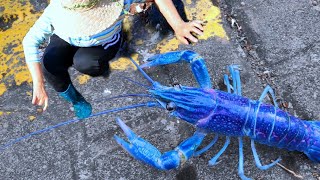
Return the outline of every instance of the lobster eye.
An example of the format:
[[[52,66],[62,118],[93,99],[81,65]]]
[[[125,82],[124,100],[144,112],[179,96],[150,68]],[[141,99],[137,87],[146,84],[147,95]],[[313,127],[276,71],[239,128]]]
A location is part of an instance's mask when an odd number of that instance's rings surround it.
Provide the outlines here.
[[[181,90],[182,88],[180,84],[179,83],[175,83],[174,85],[173,83],[173,87],[177,90]]]
[[[168,104],[167,102],[166,108],[169,112],[174,111],[176,108],[176,106],[174,102],[169,102]]]

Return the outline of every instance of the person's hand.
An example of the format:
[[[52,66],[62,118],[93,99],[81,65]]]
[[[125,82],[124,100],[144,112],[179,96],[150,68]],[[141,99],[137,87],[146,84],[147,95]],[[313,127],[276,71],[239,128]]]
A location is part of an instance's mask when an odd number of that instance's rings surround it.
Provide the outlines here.
[[[45,111],[47,109],[48,105],[48,97],[45,89],[43,84],[41,83],[39,84],[34,84],[33,87],[33,93],[32,104],[40,106],[43,106],[43,111]]]
[[[183,21],[181,22],[174,28],[175,34],[178,40],[185,44],[194,43],[198,42],[198,40],[196,36],[204,34],[203,33],[203,29],[202,22],[197,20],[193,20],[195,21],[185,22]]]

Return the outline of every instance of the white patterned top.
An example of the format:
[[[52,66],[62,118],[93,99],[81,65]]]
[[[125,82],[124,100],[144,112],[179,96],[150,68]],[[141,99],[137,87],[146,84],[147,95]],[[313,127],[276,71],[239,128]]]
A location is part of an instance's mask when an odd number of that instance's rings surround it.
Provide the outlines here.
[[[101,45],[105,47],[105,49],[112,45],[117,43],[120,38],[120,34],[122,27],[122,23],[126,12],[128,12],[130,8],[131,3],[142,1],[140,0],[125,0],[123,10],[117,21],[103,31],[99,33],[92,35],[77,37],[73,37],[67,36],[60,30],[55,30],[53,26],[53,21],[55,17],[59,15],[54,10],[50,5],[50,3],[43,13],[31,28],[24,38],[23,41],[23,45],[26,63],[33,62],[40,62],[40,54],[41,52],[39,48],[40,44],[41,44],[52,35],[55,34],[70,44],[75,46],[82,47],[88,47]]]

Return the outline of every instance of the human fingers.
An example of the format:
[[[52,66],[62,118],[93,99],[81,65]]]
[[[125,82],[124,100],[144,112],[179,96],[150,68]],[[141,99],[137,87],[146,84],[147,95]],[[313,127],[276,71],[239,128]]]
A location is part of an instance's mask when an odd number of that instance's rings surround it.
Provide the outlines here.
[[[32,100],[32,104],[34,104],[34,106],[37,102],[37,98],[35,94],[33,94]]]
[[[33,89],[33,94],[32,103],[33,105],[37,105],[39,102],[40,98],[38,98],[42,96],[39,95],[41,91],[41,88],[37,87],[39,86],[34,86]]]
[[[188,40],[194,43],[197,43],[198,41],[198,39],[194,36],[192,34],[188,34],[186,37]]]
[[[204,33],[202,31],[195,27],[193,27],[191,31],[197,34],[198,35],[202,35]]]
[[[43,111],[47,111],[46,110],[48,106],[48,98],[45,98],[44,103]]]
[[[200,24],[203,25],[207,23],[207,21],[195,20],[192,21]]]
[[[40,98],[37,104],[38,106],[42,106],[44,103],[44,99],[42,98]]]
[[[195,27],[202,31],[204,30],[204,28],[202,24],[204,23],[201,21],[192,21],[191,24]]]

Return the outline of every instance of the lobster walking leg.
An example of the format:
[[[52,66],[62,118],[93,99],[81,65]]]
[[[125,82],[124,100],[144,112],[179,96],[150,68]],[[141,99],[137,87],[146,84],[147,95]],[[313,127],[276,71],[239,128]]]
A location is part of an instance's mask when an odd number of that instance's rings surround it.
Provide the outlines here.
[[[257,167],[262,170],[266,170],[273,166],[277,164],[281,159],[280,156],[278,159],[271,163],[267,165],[262,165],[258,155],[256,151],[255,145],[254,144],[254,140],[251,140],[251,146],[255,161]]]
[[[224,75],[224,83],[227,87],[228,92],[231,93],[231,89],[233,90],[234,94],[241,95],[241,87],[240,74],[239,69],[240,71],[239,65],[232,65],[228,66],[231,75],[232,81],[232,86],[230,85],[229,78],[227,75]]]
[[[241,95],[241,84],[240,77],[239,68],[237,65],[233,65],[228,67],[231,75],[232,81],[232,86],[230,85],[229,78],[226,74],[224,77],[224,82],[227,87],[228,93],[229,91],[230,94],[232,89],[234,94]],[[254,140],[251,140],[251,146],[255,161],[256,165],[259,169],[265,170],[273,166],[281,160],[280,158],[268,165],[262,165],[258,155],[254,144]],[[249,179],[244,175],[243,164],[243,137],[239,137],[239,162],[238,173],[242,180],[243,179]],[[272,96],[274,104],[276,104],[275,96],[273,91],[271,87],[267,86],[264,90],[262,94],[259,99],[259,101],[262,101],[266,96],[269,92]]]
[[[231,74],[233,82],[233,86],[230,85],[229,79],[227,75],[224,76],[224,82],[227,87],[229,93],[230,93],[232,88],[235,94],[241,94],[241,86],[240,79],[239,66],[237,65],[232,65],[228,67]],[[209,165],[215,165],[218,159],[223,153],[226,149],[230,143],[230,137],[227,137],[226,141],[222,149],[209,161]],[[201,150],[200,149],[197,153],[196,151],[196,155],[198,155],[204,152],[210,148],[217,140],[218,136],[216,136],[216,138],[207,146]]]
[[[275,95],[273,90],[269,85],[267,86],[266,86],[264,90],[259,99],[260,102],[262,102],[265,97],[266,97],[267,93],[271,94],[274,106],[277,108],[278,108],[278,105],[276,101]]]
[[[256,151],[255,145],[254,144],[254,140],[251,140],[251,147],[255,161],[257,167],[262,170],[265,170],[277,164],[281,159],[280,157],[272,163],[271,163],[268,165],[262,165],[258,155]],[[277,107],[276,98],[275,100],[275,95],[272,88],[269,86],[267,86],[264,90],[259,99],[259,101],[264,101],[262,100],[266,97],[267,93],[270,93],[272,97],[275,107]],[[273,131],[275,122],[273,122],[273,127],[271,129],[270,133],[268,137],[269,141],[270,141],[271,132]]]
[[[243,164],[244,160],[243,151],[243,138],[241,137],[237,138],[239,139],[239,163],[238,170],[238,174],[242,180],[250,180],[250,178],[246,177],[244,174],[244,168]]]
[[[173,150],[163,154],[155,147],[151,144],[145,140],[137,136],[122,120],[118,118],[117,122],[127,136],[129,141],[129,143],[119,137],[115,135],[115,138],[118,144],[122,146],[126,151],[134,157],[158,169],[167,170],[171,169],[176,168],[182,163],[189,159],[193,156],[195,151],[201,143],[204,138],[206,134],[196,131],[193,136],[192,136],[183,142],[177,147]]]
[[[229,66],[229,70],[232,78],[233,86],[233,93],[241,96],[241,85],[239,67],[237,66]],[[244,168],[243,163],[244,165],[243,145],[243,137],[240,137],[238,138],[239,142],[239,161],[238,170],[238,174],[242,180],[250,180],[250,178],[246,177],[244,173]],[[230,93],[231,93],[229,89],[228,91]],[[228,83],[230,82],[228,81],[227,81]]]
[[[217,141],[219,136],[216,134],[214,139],[205,147],[203,149],[199,150],[193,154],[195,155],[193,156],[199,156],[203,153],[209,150]]]
[[[209,165],[211,166],[215,165],[218,159],[223,153],[226,149],[230,143],[230,137],[228,136],[226,136],[226,140],[224,145],[220,151],[209,161]]]
[[[237,65],[232,65],[228,67],[231,74],[233,82],[233,86],[230,85],[229,78],[226,74],[224,77],[224,82],[227,87],[229,93],[231,92],[231,88],[234,92],[234,93],[241,94],[241,86],[240,79],[239,66]],[[222,149],[209,161],[209,165],[215,165],[218,159],[226,149],[230,143],[230,139],[231,138],[227,137],[226,141]],[[217,141],[218,137],[217,134],[215,138],[209,145],[208,145],[204,148],[203,149],[196,152],[195,155],[196,156],[197,156],[205,152],[206,151]]]
[[[155,66],[159,65],[163,65],[175,63],[180,63],[178,62],[184,61],[190,63],[191,68],[194,75],[197,81],[201,88],[212,88],[211,80],[203,58],[198,54],[192,51],[172,51],[174,52],[170,52],[156,55],[148,59],[149,62],[145,63],[140,66],[142,68]]]

